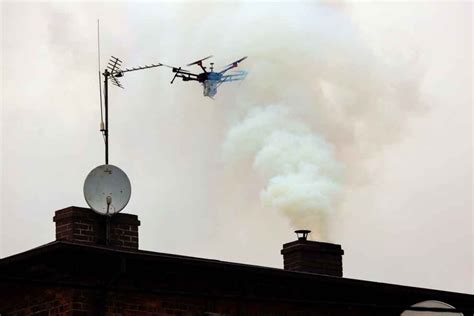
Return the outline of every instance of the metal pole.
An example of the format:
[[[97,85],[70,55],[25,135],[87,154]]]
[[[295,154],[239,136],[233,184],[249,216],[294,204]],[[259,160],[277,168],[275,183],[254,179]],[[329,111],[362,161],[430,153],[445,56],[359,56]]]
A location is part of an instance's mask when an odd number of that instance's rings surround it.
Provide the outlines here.
[[[110,246],[110,221],[111,219],[109,214],[107,214],[106,217],[106,225],[105,234],[106,234],[105,238],[105,242],[106,246]]]
[[[105,139],[105,164],[108,164],[109,158],[108,136],[109,135],[108,122],[108,78],[110,74],[108,70],[106,69],[105,68],[104,75],[104,93],[105,113],[105,129],[104,133]]]

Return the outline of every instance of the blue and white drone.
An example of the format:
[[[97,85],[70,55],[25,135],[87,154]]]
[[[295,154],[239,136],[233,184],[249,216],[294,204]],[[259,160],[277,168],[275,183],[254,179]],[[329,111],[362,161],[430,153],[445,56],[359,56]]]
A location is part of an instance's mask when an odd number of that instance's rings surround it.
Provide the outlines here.
[[[162,64],[164,66],[170,67],[175,74],[171,82],[171,85],[176,78],[182,78],[183,81],[197,81],[203,85],[203,95],[212,98],[216,95],[218,86],[225,82],[238,81],[243,80],[248,73],[244,71],[235,71],[229,74],[224,74],[228,71],[239,66],[237,65],[248,57],[244,57],[224,67],[224,69],[218,72],[214,71],[214,63],[210,63],[210,67],[209,72],[203,64],[203,61],[213,57],[209,56],[189,64],[186,66],[198,65],[203,71],[202,73],[196,74],[186,70],[182,69],[182,67],[175,67]]]

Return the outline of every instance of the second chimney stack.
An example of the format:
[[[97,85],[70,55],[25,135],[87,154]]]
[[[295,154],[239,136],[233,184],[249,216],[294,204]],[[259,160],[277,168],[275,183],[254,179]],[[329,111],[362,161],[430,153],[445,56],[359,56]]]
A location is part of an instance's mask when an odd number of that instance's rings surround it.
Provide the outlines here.
[[[310,230],[298,230],[294,232],[298,235],[298,240],[284,244],[281,253],[284,258],[284,270],[305,272],[342,277],[343,275],[342,260],[342,256],[344,253],[340,245],[336,244],[313,241],[306,240]]]

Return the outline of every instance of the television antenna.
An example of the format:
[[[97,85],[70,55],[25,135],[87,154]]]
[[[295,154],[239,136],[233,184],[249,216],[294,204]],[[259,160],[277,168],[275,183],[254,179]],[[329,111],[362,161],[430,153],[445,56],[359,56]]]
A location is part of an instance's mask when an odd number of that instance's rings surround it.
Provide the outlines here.
[[[109,60],[107,65],[101,74],[100,55],[100,26],[98,19],[97,24],[98,63],[100,106],[101,115],[100,130],[104,138],[105,148],[105,164],[97,167],[92,170],[87,177],[84,183],[84,196],[88,205],[96,212],[103,215],[107,215],[106,228],[108,237],[109,220],[111,216],[121,211],[128,204],[131,194],[131,186],[128,176],[119,168],[109,164],[109,102],[108,98],[109,94],[109,82],[120,88],[124,88],[119,79],[129,72],[142,70],[159,67],[164,65],[160,63],[128,68],[122,68],[122,62],[119,58],[112,56]],[[104,92],[102,95],[102,83]],[[104,102],[105,114],[103,109]]]
[[[102,74],[103,78],[104,92],[103,100],[104,98],[105,120],[105,124],[102,118],[102,105],[101,108],[101,117],[100,130],[103,135],[105,144],[105,164],[109,164],[109,116],[108,87],[109,81],[114,85],[120,88],[125,89],[121,83],[118,78],[123,77],[125,73],[159,67],[164,65],[160,63],[122,69],[122,61],[116,57],[112,56],[109,60],[108,64]],[[102,103],[102,92],[101,95],[101,105]],[[101,83],[99,81],[99,83],[101,88]],[[102,90],[100,87],[100,92]]]

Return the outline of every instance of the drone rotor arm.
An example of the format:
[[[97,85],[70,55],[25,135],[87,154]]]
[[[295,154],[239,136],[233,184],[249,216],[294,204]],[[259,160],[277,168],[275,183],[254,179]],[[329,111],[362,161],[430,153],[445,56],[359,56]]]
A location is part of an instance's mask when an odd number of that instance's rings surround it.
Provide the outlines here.
[[[173,68],[172,70],[175,74],[171,82],[170,83],[172,84],[176,78],[182,78],[183,81],[189,81],[193,80],[198,81],[198,75],[185,70],[181,70],[181,67],[177,68]]]
[[[242,58],[224,67],[224,68],[220,73],[222,74],[226,72],[231,69],[238,67],[238,64],[247,58],[247,56],[246,56]]]
[[[182,75],[183,74],[176,76],[180,78],[184,81],[200,81],[196,78],[198,77],[193,77],[186,75]]]

